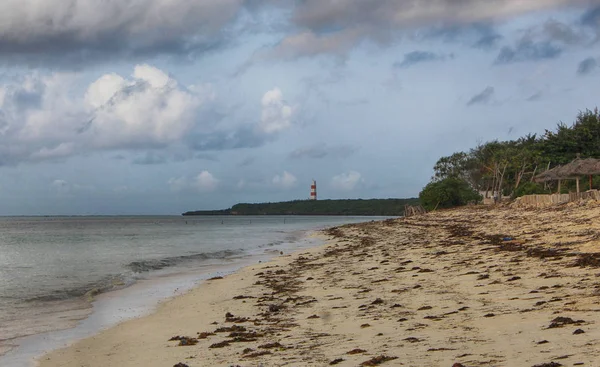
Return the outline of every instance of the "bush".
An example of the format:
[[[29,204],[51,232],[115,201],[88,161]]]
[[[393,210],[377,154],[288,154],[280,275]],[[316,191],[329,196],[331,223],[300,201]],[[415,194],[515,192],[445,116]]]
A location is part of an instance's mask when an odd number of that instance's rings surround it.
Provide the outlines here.
[[[516,197],[527,195],[542,194],[546,194],[551,193],[547,190],[545,190],[543,186],[539,184],[532,182],[527,182],[523,183],[515,190],[514,195]]]
[[[419,197],[421,204],[425,209],[430,210],[437,208],[450,208],[465,205],[471,202],[477,202],[482,199],[481,195],[476,191],[465,181],[461,179],[453,177],[449,177],[440,181],[431,182],[420,192]]]

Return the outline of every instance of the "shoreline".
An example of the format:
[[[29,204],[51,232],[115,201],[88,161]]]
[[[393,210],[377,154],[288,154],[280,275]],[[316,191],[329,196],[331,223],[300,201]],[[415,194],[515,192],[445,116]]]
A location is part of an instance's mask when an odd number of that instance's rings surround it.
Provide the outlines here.
[[[366,366],[375,365],[452,366],[455,362],[467,366],[524,366],[595,365],[600,361],[598,319],[600,251],[600,202],[584,205],[575,204],[540,210],[477,207],[442,211],[422,216],[341,226],[325,231],[332,239],[321,246],[278,257],[267,263],[251,265],[223,278],[205,282],[185,294],[163,303],[150,315],[125,322],[66,348],[45,355],[40,361],[40,367],[121,366],[250,366],[313,365]]]
[[[47,353],[66,347],[86,338],[92,337],[123,322],[134,319],[146,317],[156,311],[161,304],[188,292],[197,287],[211,277],[218,276],[226,276],[254,263],[266,262],[279,255],[280,251],[288,251],[296,246],[300,248],[313,247],[321,241],[315,238],[314,231],[306,230],[302,236],[290,243],[285,242],[272,248],[255,249],[243,257],[235,257],[226,259],[219,263],[207,263],[197,268],[171,273],[155,275],[150,278],[140,279],[129,286],[115,290],[101,293],[95,296],[85,317],[75,321],[72,327],[5,340],[6,350],[0,357],[0,364],[7,367],[16,366],[38,366],[37,360]]]

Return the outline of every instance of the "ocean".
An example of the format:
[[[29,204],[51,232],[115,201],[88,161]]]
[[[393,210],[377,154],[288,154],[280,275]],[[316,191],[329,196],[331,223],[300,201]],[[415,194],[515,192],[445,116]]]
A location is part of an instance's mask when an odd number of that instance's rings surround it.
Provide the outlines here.
[[[204,216],[192,217],[170,216],[144,216],[136,217],[0,217],[0,366],[26,366],[34,357],[127,319],[148,313],[160,300],[185,291],[210,276],[225,274],[241,267],[276,256],[282,251],[287,252],[320,244],[316,238],[307,236],[307,232],[336,225],[382,219],[370,217],[290,216]]]

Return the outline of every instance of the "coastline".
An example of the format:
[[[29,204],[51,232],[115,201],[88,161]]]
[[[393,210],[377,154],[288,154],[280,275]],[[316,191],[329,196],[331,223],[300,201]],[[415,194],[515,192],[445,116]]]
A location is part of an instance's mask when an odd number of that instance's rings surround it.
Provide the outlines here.
[[[379,365],[451,366],[454,362],[468,366],[524,366],[595,365],[600,359],[600,353],[595,347],[600,341],[600,332],[597,328],[598,270],[600,266],[600,222],[600,203],[589,202],[539,210],[476,207],[442,211],[422,216],[342,226],[326,231],[332,239],[322,246],[283,255],[267,263],[251,265],[225,277],[204,282],[187,293],[163,303],[151,315],[127,321],[68,347],[46,355],[39,360],[41,367],[126,365],[131,366],[218,366],[338,365],[342,366]]]
[[[215,276],[224,276],[235,272],[251,264],[265,262],[279,255],[280,251],[288,252],[296,248],[310,248],[321,243],[319,239],[314,237],[314,230],[301,230],[304,234],[291,242],[278,243],[273,249],[268,246],[250,251],[246,256],[227,259],[222,262],[208,262],[200,267],[188,270],[156,276],[146,279],[140,279],[132,285],[116,290],[96,295],[89,308],[85,308],[87,314],[74,322],[72,327],[45,332],[7,340],[5,345],[6,349],[4,354],[0,355],[0,365],[8,367],[17,366],[37,366],[37,360],[47,353],[73,344],[83,339],[91,337],[123,322],[152,314],[161,304],[187,292],[205,282],[209,278]]]

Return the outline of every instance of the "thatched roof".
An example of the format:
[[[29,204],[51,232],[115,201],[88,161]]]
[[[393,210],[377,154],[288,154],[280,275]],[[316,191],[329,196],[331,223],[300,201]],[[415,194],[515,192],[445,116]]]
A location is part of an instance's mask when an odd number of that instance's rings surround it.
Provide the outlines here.
[[[555,167],[540,174],[534,177],[534,181],[539,182],[543,182],[562,179],[567,179],[585,175],[600,175],[600,159],[590,158],[583,159],[578,158],[565,165]]]
[[[578,158],[565,165],[559,170],[561,175],[566,177],[570,177],[584,175],[600,175],[600,159],[590,158],[582,159]]]
[[[562,167],[563,166],[558,166],[543,172],[542,173],[535,176],[534,179],[535,182],[542,182],[553,181],[561,179],[560,174],[559,176],[559,171]]]

